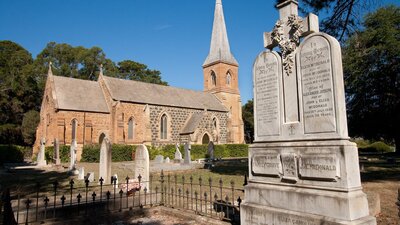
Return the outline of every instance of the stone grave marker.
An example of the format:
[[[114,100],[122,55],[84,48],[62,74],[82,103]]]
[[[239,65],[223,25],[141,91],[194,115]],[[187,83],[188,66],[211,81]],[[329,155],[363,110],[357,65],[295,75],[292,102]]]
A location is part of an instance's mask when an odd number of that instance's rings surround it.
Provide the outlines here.
[[[144,145],[140,145],[136,147],[135,158],[135,162],[134,179],[138,179],[139,175],[142,177],[141,180],[141,184],[143,188],[147,187],[148,190],[150,190],[149,183],[149,154],[146,146]]]
[[[164,162],[166,163],[170,163],[170,159],[171,158],[167,157]]]
[[[327,224],[331,225],[360,224],[376,225],[376,218],[369,216],[368,202],[361,186],[357,148],[355,144],[349,141],[347,130],[346,111],[341,54],[341,49],[337,40],[327,34],[319,32],[318,19],[317,15],[309,14],[307,18],[298,17],[298,2],[293,0],[287,0],[277,5],[280,16],[272,32],[264,34],[264,45],[267,49],[256,58],[253,68],[255,137],[254,143],[249,147],[249,183],[245,188],[245,197],[241,207],[241,225],[266,224],[280,224],[284,225],[295,224]],[[279,47],[280,53],[273,51],[274,47]]]
[[[163,163],[164,161],[164,156],[160,155],[157,155],[154,160],[156,164],[157,163]]]
[[[94,172],[90,172],[86,174],[88,175],[85,176],[85,181],[86,179],[89,180],[89,182],[94,182]]]
[[[179,149],[179,145],[177,142],[176,147],[176,148],[174,160],[175,163],[180,163],[182,160],[182,154]]]
[[[69,170],[73,172],[77,171],[76,170],[76,158],[77,144],[76,140],[74,140],[71,142],[70,149],[70,163]]]
[[[84,180],[85,176],[85,174],[84,167],[80,167],[79,170],[78,180]]]
[[[112,154],[111,143],[110,143],[108,138],[106,136],[101,143],[100,154],[99,173],[99,180],[101,176],[104,180],[104,184],[109,184],[111,177],[111,160],[112,160],[111,156]]]
[[[59,140],[56,138],[54,140],[54,151],[55,165],[57,166],[61,165],[60,154],[59,144]]]
[[[46,166],[47,164],[47,163],[45,159],[45,138],[41,138],[40,144],[40,148],[37,156],[37,166]]]
[[[191,162],[191,157],[190,153],[191,149],[191,145],[190,142],[186,142],[184,147],[185,151],[184,165],[185,164],[190,164]]]
[[[115,187],[118,187],[119,181],[118,180],[118,176],[119,175],[115,174],[113,176],[115,179]]]

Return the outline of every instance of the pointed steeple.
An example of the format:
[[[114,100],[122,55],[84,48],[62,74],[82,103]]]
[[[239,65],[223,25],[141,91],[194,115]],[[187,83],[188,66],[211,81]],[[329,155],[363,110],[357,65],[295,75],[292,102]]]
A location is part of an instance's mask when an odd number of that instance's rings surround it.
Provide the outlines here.
[[[53,75],[52,68],[52,63],[50,60],[49,65],[48,72],[48,76],[52,76]]]
[[[229,64],[238,65],[238,63],[232,54],[230,48],[225,22],[223,10],[222,1],[220,0],[216,0],[216,2],[214,18],[212,34],[210,50],[209,54],[205,61],[203,65],[204,66],[217,62],[224,62]]]

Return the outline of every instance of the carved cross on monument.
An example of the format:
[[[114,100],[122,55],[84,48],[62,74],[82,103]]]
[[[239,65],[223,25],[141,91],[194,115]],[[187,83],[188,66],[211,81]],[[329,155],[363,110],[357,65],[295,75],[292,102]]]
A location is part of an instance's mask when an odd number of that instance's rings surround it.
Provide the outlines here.
[[[298,122],[299,120],[299,108],[297,82],[297,77],[295,65],[295,58],[296,50],[300,43],[300,38],[314,32],[319,32],[318,16],[309,13],[309,16],[304,19],[298,16],[298,2],[293,0],[288,0],[277,5],[280,14],[280,18],[276,23],[274,29],[270,32],[264,33],[264,43],[265,47],[271,50],[278,45],[281,52],[284,75],[283,78],[284,102],[284,113],[285,123]]]

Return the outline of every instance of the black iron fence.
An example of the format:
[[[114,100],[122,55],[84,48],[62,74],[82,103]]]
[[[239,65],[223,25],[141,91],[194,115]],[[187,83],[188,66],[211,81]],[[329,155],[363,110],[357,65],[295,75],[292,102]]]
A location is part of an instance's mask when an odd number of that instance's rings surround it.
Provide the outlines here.
[[[162,171],[160,175],[150,175],[149,180],[145,182],[140,175],[137,179],[125,178],[124,182],[117,184],[117,179],[112,176],[110,184],[106,184],[102,178],[97,182],[90,182],[86,179],[83,184],[71,179],[68,184],[61,185],[56,181],[48,185],[38,183],[29,192],[22,192],[11,189],[3,193],[2,203],[4,210],[0,211],[3,217],[3,224],[26,224],[83,216],[90,214],[103,214],[116,213],[137,208],[158,206],[162,205],[166,207],[181,209],[201,215],[223,220],[230,221],[234,224],[240,224],[240,206],[243,196],[242,184],[236,185],[234,181],[230,181],[228,185],[224,184],[223,180],[203,179],[201,176],[195,179],[191,176],[171,174],[166,174]]]

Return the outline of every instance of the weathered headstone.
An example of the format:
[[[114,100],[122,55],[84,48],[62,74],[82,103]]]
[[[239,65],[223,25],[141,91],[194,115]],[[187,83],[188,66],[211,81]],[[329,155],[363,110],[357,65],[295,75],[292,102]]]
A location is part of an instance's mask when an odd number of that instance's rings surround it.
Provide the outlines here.
[[[190,142],[186,142],[184,147],[185,151],[184,165],[185,164],[190,164],[191,162],[191,157],[190,153],[191,149],[191,145]]]
[[[73,140],[70,146],[70,163],[69,170],[71,171],[75,171],[76,169],[76,152],[77,144],[76,140]]]
[[[85,178],[85,174],[84,167],[80,167],[79,170],[78,180],[84,180]]]
[[[85,181],[86,179],[90,182],[94,182],[94,172],[90,172],[86,174],[88,175],[85,176]]]
[[[175,163],[180,163],[182,160],[182,153],[181,153],[179,148],[179,144],[177,142],[176,147],[176,148],[174,160]]]
[[[211,140],[208,145],[208,149],[207,154],[209,159],[212,161],[214,160],[214,149],[215,147],[213,142]]]
[[[109,184],[111,176],[111,162],[112,158],[111,157],[112,153],[111,144],[108,139],[106,136],[101,143],[100,154],[99,173],[99,179],[102,177],[104,179],[104,183],[107,184]]]
[[[140,145],[136,148],[135,159],[135,168],[134,172],[135,176],[133,177],[137,180],[140,175],[141,177],[141,185],[144,189],[145,186],[149,190],[150,190],[149,183],[149,154],[146,146],[144,145]]]
[[[41,138],[40,145],[40,147],[37,158],[37,166],[46,166],[47,164],[46,160],[45,159],[45,138]]]
[[[57,165],[57,166],[61,164],[60,156],[59,141],[56,137],[54,140],[54,151],[55,165]]]
[[[166,158],[164,161],[164,163],[170,163],[170,159],[171,158],[167,157]]]
[[[312,14],[305,18],[298,17],[297,1],[288,0],[279,4],[280,18],[271,33],[265,33],[264,38],[266,50],[257,57],[253,67],[255,139],[249,150],[249,183],[245,188],[245,198],[241,206],[241,225],[266,224],[278,224],[282,225],[297,224],[327,224],[331,225],[360,224],[376,225],[375,217],[369,216],[367,199],[361,188],[357,149],[356,145],[348,140],[341,53],[340,46],[336,39],[324,33],[319,32],[318,17]],[[280,49],[280,53],[272,51],[277,45]]]
[[[164,161],[164,156],[160,155],[156,155],[155,159],[154,160],[155,163],[163,163]]]

